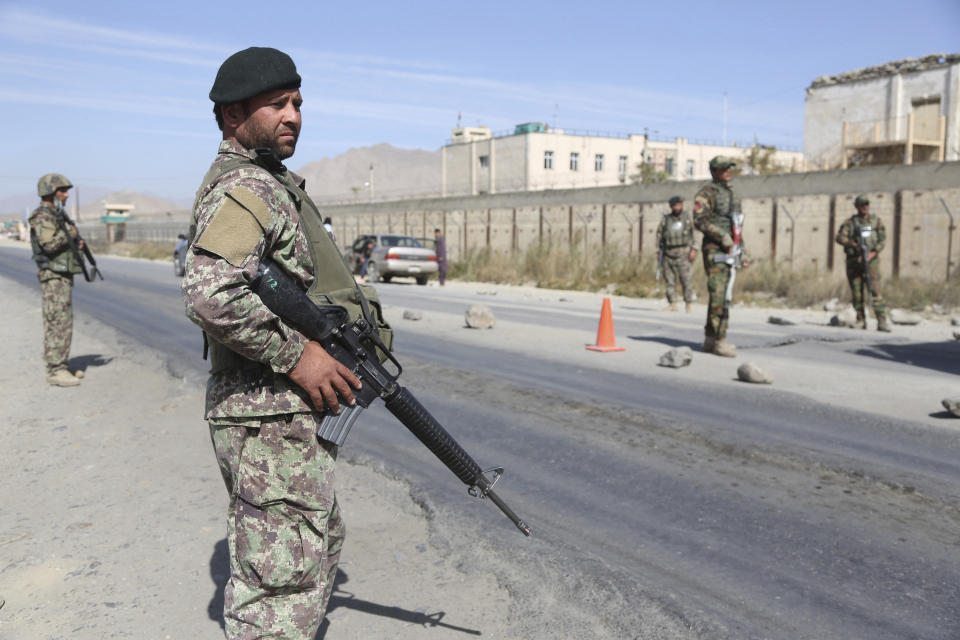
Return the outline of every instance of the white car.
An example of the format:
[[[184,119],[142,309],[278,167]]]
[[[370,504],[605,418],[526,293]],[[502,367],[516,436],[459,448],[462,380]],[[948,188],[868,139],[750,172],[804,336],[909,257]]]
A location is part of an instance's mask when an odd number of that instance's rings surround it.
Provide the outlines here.
[[[365,274],[369,282],[388,282],[395,276],[414,277],[419,285],[426,285],[430,276],[438,272],[438,263],[435,251],[425,247],[423,242],[410,236],[387,234],[371,234],[357,237],[344,258],[355,274]],[[374,245],[367,258],[365,248],[369,241],[373,241]],[[364,257],[366,261],[364,270]]]

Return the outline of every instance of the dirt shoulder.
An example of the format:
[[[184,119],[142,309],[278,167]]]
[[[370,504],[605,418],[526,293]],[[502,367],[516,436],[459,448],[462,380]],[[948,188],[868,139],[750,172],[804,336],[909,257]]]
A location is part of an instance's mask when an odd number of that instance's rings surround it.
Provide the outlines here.
[[[77,319],[71,362],[87,372],[83,384],[75,388],[50,388],[43,379],[39,300],[36,292],[0,278],[0,297],[5,300],[5,339],[0,344],[0,386],[4,391],[5,446],[0,447],[0,464],[7,470],[0,491],[0,599],[0,639],[31,640],[42,638],[219,638],[223,585],[227,570],[225,509],[227,498],[202,417],[202,388],[171,377],[156,354],[126,342],[101,324]],[[363,466],[341,461],[338,467],[338,493],[349,529],[338,588],[330,603],[326,638],[450,638],[452,633],[508,638],[509,597],[492,576],[461,562],[453,550],[432,546],[427,518],[404,484]]]

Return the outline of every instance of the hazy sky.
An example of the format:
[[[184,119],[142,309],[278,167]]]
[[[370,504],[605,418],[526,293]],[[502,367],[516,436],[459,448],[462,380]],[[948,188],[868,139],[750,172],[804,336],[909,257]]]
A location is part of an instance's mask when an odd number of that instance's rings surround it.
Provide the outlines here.
[[[32,192],[40,174],[59,171],[81,186],[142,191],[182,201],[192,195],[215,153],[219,137],[207,95],[219,64],[231,53],[249,46],[273,46],[291,53],[303,78],[304,127],[292,168],[357,147],[386,142],[402,147],[436,149],[445,144],[460,112],[465,125],[484,124],[499,132],[525,121],[544,121],[571,131],[642,132],[714,141],[721,140],[723,92],[728,92],[727,140],[801,147],[805,88],[818,76],[936,52],[960,53],[960,0],[737,2],[499,1],[468,3],[455,0],[273,3],[164,0],[159,2],[0,2],[0,112],[4,153],[0,168],[0,198]]]

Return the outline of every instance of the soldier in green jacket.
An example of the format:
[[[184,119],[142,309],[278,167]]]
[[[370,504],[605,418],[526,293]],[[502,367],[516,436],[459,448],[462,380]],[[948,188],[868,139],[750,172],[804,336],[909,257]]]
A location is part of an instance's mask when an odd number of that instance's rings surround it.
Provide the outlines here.
[[[219,68],[210,96],[223,137],[216,157],[196,196],[193,212],[196,232],[187,256],[182,288],[188,317],[203,329],[210,348],[211,369],[205,410],[216,454],[229,496],[228,529],[230,576],[224,595],[224,623],[228,638],[277,637],[314,640],[332,590],[345,530],[333,487],[337,446],[316,436],[324,412],[339,413],[341,404],[354,405],[353,389],[360,388],[357,377],[314,342],[273,314],[248,286],[262,261],[269,260],[298,282],[316,305],[343,305],[355,319],[361,311],[361,298],[378,308],[370,290],[361,290],[345,266],[302,179],[287,170],[281,161],[293,155],[301,127],[301,79],[291,58],[277,49],[252,47],[231,55]],[[375,319],[389,345],[389,329],[380,318]]]
[[[709,297],[703,351],[726,357],[736,357],[736,347],[726,341],[729,318],[729,306],[725,304],[725,294],[733,267],[723,260],[742,255],[742,243],[738,245],[735,241],[736,230],[733,221],[736,216],[742,216],[740,198],[735,194],[731,181],[732,169],[737,163],[725,156],[716,156],[709,161],[712,181],[697,192],[694,204],[694,226],[703,233],[702,248],[702,257],[707,277]],[[747,260],[738,258],[743,266],[747,266]]]
[[[691,263],[696,259],[696,249],[694,245],[694,228],[690,214],[683,209],[683,197],[674,196],[669,199],[670,211],[663,215],[656,231],[658,258],[662,265],[669,311],[678,311],[675,299],[676,280],[680,280],[687,313],[692,310],[693,291],[691,277]]]
[[[83,272],[77,250],[83,248],[83,240],[78,238],[77,228],[67,215],[64,207],[69,195],[69,189],[73,186],[65,176],[58,174],[46,174],[38,180],[38,193],[42,202],[29,218],[30,233],[33,257],[37,264],[42,296],[42,312],[44,328],[44,356],[47,382],[52,385],[66,387],[79,385],[83,374],[82,370],[72,371],[67,367],[72,338],[73,317],[71,300],[74,274]]]
[[[857,323],[863,330],[867,328],[864,300],[864,291],[868,288],[872,298],[874,312],[878,322],[878,331],[890,332],[886,305],[880,290],[879,254],[884,248],[886,235],[884,226],[879,216],[870,214],[870,201],[864,193],[853,200],[857,213],[844,222],[837,233],[836,242],[843,246],[846,256],[846,271],[852,294],[852,302],[857,315]]]

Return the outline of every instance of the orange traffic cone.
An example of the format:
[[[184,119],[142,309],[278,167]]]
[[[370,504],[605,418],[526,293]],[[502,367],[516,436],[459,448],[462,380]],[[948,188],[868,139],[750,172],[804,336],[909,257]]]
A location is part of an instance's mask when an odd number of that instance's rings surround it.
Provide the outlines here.
[[[588,346],[585,349],[604,352],[615,351],[624,351],[625,347],[616,347],[615,340],[610,298],[604,298],[602,308],[597,338],[597,344]]]

